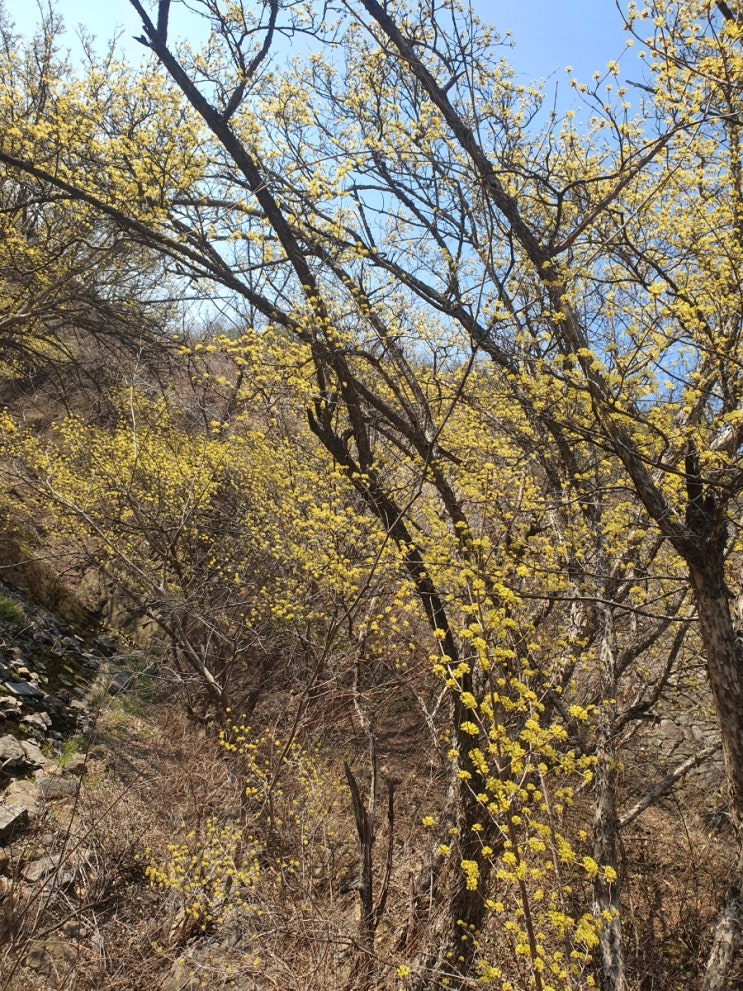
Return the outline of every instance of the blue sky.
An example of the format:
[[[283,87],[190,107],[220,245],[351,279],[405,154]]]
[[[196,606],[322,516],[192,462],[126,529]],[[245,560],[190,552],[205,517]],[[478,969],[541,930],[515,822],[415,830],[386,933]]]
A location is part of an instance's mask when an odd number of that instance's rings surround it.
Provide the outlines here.
[[[618,59],[626,48],[621,18],[613,0],[565,0],[561,4],[551,0],[474,0],[480,17],[494,24],[502,34],[509,29],[517,46],[509,59],[525,81],[545,77],[550,92],[558,84],[562,95],[567,99],[565,67],[571,65],[577,78],[589,81],[594,71],[603,70],[608,61]],[[117,27],[124,29],[123,41],[129,55],[137,59],[141,49],[131,38],[139,32],[139,19],[127,0],[58,0],[56,5],[73,35],[81,22],[101,40],[109,39]],[[29,33],[38,17],[37,5],[26,0],[5,0],[5,5],[19,30]],[[174,4],[170,25],[177,27],[179,8]]]
[[[619,59],[627,47],[622,18],[613,0],[565,0],[561,3],[554,0],[480,0],[475,5],[482,19],[494,24],[501,33],[510,30],[516,45],[511,62],[528,79],[545,78],[562,81],[565,77],[564,68],[571,64],[577,77],[589,82],[594,72],[603,70],[609,61]]]

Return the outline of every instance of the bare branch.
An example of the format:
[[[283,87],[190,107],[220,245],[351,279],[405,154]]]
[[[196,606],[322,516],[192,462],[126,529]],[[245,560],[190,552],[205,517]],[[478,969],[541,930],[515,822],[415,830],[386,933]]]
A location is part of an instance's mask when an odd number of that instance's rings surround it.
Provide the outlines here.
[[[721,750],[721,744],[717,743],[703,749],[699,752],[685,761],[659,782],[639,801],[619,817],[617,825],[619,829],[625,828],[656,802],[671,791],[676,783],[685,777],[689,772],[698,767]]]

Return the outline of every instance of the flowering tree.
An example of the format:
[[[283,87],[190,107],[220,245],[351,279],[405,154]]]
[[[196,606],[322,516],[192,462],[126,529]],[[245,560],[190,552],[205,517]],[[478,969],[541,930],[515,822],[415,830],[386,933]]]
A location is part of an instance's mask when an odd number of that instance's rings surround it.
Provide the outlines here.
[[[622,746],[663,699],[689,677],[686,662],[698,646],[703,652],[736,827],[743,815],[743,698],[738,641],[736,512],[743,476],[740,470],[740,31],[737,5],[659,2],[626,9],[628,30],[646,51],[648,100],[635,120],[613,62],[595,88],[576,83],[591,117],[585,135],[569,115],[536,128],[540,93],[518,84],[499,53],[497,35],[456,4],[342,3],[333,11],[311,4],[200,4],[212,34],[203,53],[175,43],[170,0],[160,0],[157,19],[134,0],[153,59],[146,74],[133,78],[111,60],[56,88],[43,121],[16,119],[4,136],[0,159],[14,174],[45,182],[161,252],[176,272],[215,288],[253,329],[253,343],[214,342],[214,348],[255,375],[269,341],[286,351],[280,377],[303,403],[309,429],[378,547],[364,556],[369,575],[388,546],[396,623],[407,608],[447,701],[429,715],[450,762],[449,801],[427,824],[438,835],[415,887],[409,921],[394,950],[406,957],[399,974],[419,987],[467,984],[475,974],[497,986],[588,987],[595,967],[606,988],[628,987],[616,845],[618,828],[637,813],[617,810],[617,778]],[[740,862],[736,853],[729,899],[715,935],[704,988],[725,987],[740,937]],[[226,444],[244,445],[250,421],[235,413],[256,381],[236,377],[207,449],[222,459]],[[567,835],[572,803],[590,783],[593,796],[591,843]],[[270,57],[278,38],[311,37],[311,52],[279,73]],[[383,616],[356,613],[360,645],[389,629]],[[87,512],[70,474],[59,495],[79,517]],[[375,905],[364,889],[367,960],[374,943]],[[650,792],[659,796],[696,763],[683,762]],[[499,926],[515,952],[506,961],[491,952]],[[344,612],[359,606],[359,584],[344,586]],[[329,557],[347,582],[351,563],[337,553]],[[572,893],[591,883],[591,903]]]

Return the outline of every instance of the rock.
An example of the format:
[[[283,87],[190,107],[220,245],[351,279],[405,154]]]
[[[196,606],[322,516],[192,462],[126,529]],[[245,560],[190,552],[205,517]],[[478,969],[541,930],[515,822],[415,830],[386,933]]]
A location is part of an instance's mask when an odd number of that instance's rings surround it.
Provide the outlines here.
[[[24,962],[27,967],[36,971],[42,977],[55,979],[55,986],[70,986],[67,982],[72,976],[72,970],[79,954],[79,950],[76,946],[61,940],[48,940],[33,942]],[[60,981],[60,977],[68,980]]]
[[[27,763],[26,753],[18,740],[14,736],[6,735],[0,738],[0,767],[5,771],[21,770]]]
[[[200,982],[198,977],[194,972],[193,966],[189,961],[183,960],[178,960],[173,966],[167,977],[163,982],[161,986],[161,991],[196,991],[200,986]]]
[[[21,720],[21,722],[30,726],[34,729],[44,734],[51,728],[52,724],[51,718],[46,711],[35,713],[24,716]]]
[[[24,698],[30,698],[43,697],[43,691],[39,689],[36,685],[25,681],[6,681],[5,686],[12,694]]]
[[[50,800],[75,796],[79,788],[79,780],[76,778],[65,778],[64,777],[40,777],[37,781],[38,793],[43,799]]]
[[[21,746],[25,754],[27,767],[37,769],[45,766],[47,762],[46,758],[37,744],[27,740],[22,740]]]
[[[35,884],[44,878],[54,873],[58,868],[61,861],[61,855],[56,854],[43,857],[39,859],[31,861],[24,866],[21,872],[23,879],[30,883]]]
[[[32,946],[24,962],[27,967],[40,972],[46,963],[46,955],[43,942]]]
[[[83,923],[78,920],[70,920],[62,925],[62,933],[68,938],[74,940],[78,940],[84,937],[86,933]]]
[[[29,816],[29,812],[28,808],[22,805],[0,805],[0,842],[4,842],[12,837],[14,832],[19,829],[28,822]]]
[[[67,776],[81,776],[87,773],[87,759],[86,754],[78,753],[72,755],[67,761],[63,769],[63,773]]]
[[[5,874],[10,866],[11,862],[11,858],[9,852],[4,848],[0,847],[0,874]]]
[[[117,649],[116,641],[104,635],[96,637],[94,642],[96,646],[100,651],[103,656],[109,657],[116,653]]]
[[[113,696],[125,693],[130,689],[134,680],[134,676],[130,673],[120,671],[113,675],[108,686],[108,693]]]
[[[0,714],[5,718],[11,718],[20,716],[22,709],[20,702],[15,698],[11,696],[0,696]]]
[[[16,779],[10,783],[4,794],[3,799],[6,805],[26,808],[29,818],[33,818],[37,814],[39,805],[39,795],[37,781],[29,779]]]
[[[47,763],[46,759],[37,744],[29,741],[19,741],[13,736],[7,735],[0,738],[0,767],[4,772],[12,774],[19,773],[43,767]]]
[[[23,880],[30,884],[36,885],[44,882],[44,887],[65,888],[73,883],[73,873],[63,865],[61,854],[52,854],[30,861],[23,866],[21,873]]]

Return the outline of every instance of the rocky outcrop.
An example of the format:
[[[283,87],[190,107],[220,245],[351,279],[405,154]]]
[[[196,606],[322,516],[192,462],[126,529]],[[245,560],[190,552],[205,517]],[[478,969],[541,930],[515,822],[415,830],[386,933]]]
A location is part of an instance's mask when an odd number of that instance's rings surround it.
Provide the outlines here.
[[[111,641],[98,637],[87,643],[59,618],[33,603],[18,589],[0,580],[0,734],[31,739],[37,742],[59,741],[66,735],[79,729],[80,710],[72,706],[73,701],[84,702],[90,687],[98,672],[102,658],[113,653],[115,648]],[[0,754],[0,768],[4,774],[6,769]]]
[[[95,718],[95,708],[91,700],[94,692],[102,697],[113,684],[115,692],[126,691],[133,678],[131,671],[122,670],[123,659],[113,639],[98,635],[85,640],[57,616],[30,601],[20,589],[0,579],[0,844],[13,840],[38,813],[44,802],[75,798],[86,767],[84,754],[73,754],[62,771],[57,762],[65,738],[90,731]]]
[[[67,736],[84,730],[91,717],[91,694],[117,694],[125,692],[132,686],[134,676],[130,662],[137,652],[122,651],[118,642],[111,636],[96,634],[82,636],[57,616],[31,601],[20,589],[0,579],[0,737],[7,735],[53,746]],[[6,761],[0,751],[0,787]]]

